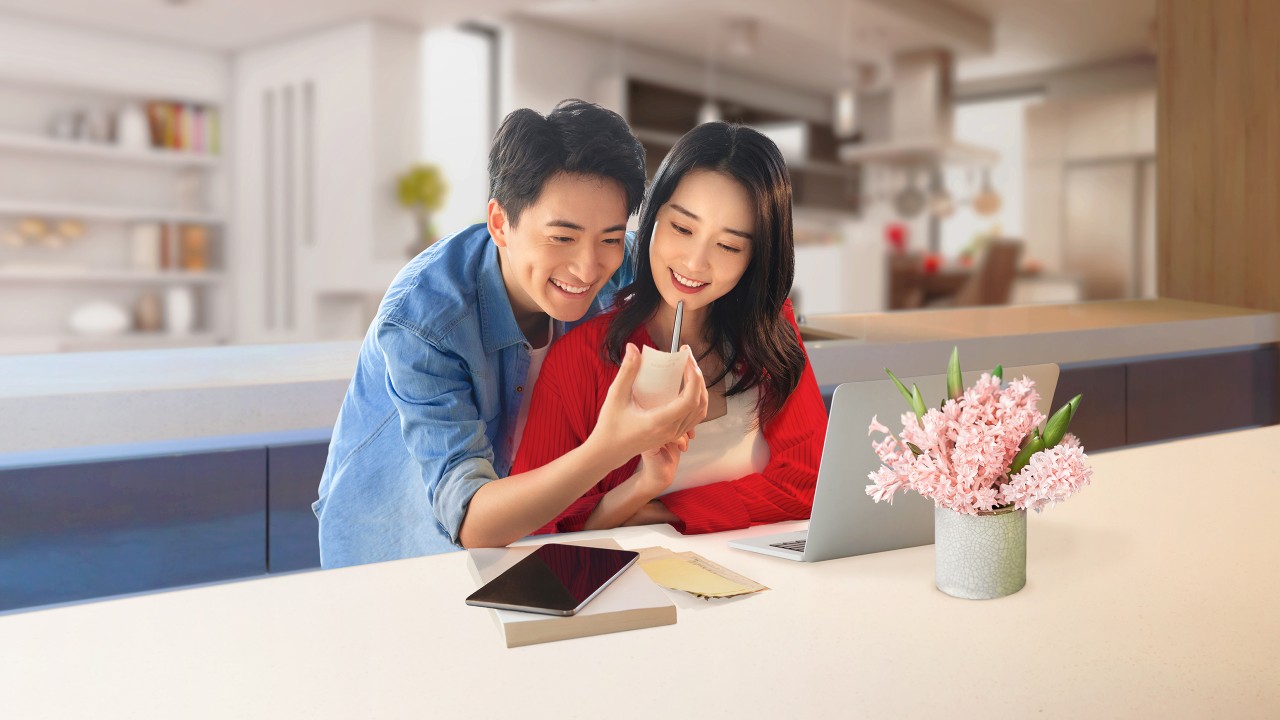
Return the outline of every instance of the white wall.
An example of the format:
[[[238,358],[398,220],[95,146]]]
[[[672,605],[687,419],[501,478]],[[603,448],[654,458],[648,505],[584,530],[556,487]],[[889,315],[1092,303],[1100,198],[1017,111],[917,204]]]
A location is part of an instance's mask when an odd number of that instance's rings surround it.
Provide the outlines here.
[[[488,154],[493,132],[493,109],[488,81],[493,72],[490,55],[491,41],[478,33],[442,27],[425,33],[422,57],[423,77],[423,120],[422,129],[423,159],[440,167],[448,185],[444,206],[434,217],[437,232],[444,235],[471,224],[484,221],[489,189],[487,166]]]
[[[126,95],[159,96],[192,101],[219,103],[230,95],[230,58],[223,54],[118,36],[87,29],[0,14],[0,77],[31,83],[48,83]]]

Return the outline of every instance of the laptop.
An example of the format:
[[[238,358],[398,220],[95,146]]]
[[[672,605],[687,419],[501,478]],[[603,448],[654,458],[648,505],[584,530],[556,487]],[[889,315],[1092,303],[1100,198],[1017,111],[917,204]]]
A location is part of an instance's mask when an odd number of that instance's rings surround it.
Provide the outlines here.
[[[933,501],[909,490],[896,493],[892,505],[876,503],[865,491],[871,473],[881,464],[871,445],[873,438],[868,436],[868,427],[873,416],[896,433],[901,429],[901,416],[909,408],[891,379],[840,384],[834,393],[808,530],[730,540],[731,547],[799,561],[812,562],[932,544],[934,524]],[[1005,381],[1025,376],[1033,380],[1040,395],[1038,410],[1049,416],[1059,373],[1056,363],[1004,369]],[[900,378],[908,388],[917,383],[926,402],[932,408],[946,396],[946,374]],[[963,373],[966,388],[978,379],[983,371]]]

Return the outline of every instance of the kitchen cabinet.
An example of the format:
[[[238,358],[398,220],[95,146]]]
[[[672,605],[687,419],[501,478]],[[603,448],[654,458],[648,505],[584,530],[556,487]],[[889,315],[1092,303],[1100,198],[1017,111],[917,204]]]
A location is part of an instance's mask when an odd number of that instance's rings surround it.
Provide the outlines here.
[[[317,490],[327,457],[328,441],[268,446],[268,476],[267,503],[268,531],[267,544],[268,570],[273,573],[316,568],[320,566],[318,539],[318,521],[310,505],[317,499]]]
[[[807,157],[787,159],[793,186],[794,207],[853,213],[860,209],[861,175],[858,168],[840,164],[837,155],[839,143],[830,125],[796,119],[774,110],[723,100],[719,102],[724,120],[750,125],[790,122],[803,124],[807,147]],[[702,95],[633,78],[626,81],[628,121],[645,148],[647,170],[651,178],[678,138],[697,125],[699,110],[704,100]]]
[[[394,193],[396,177],[420,157],[420,32],[390,23],[371,21],[353,23],[240,53],[236,59],[235,113],[237,183],[235,189],[236,226],[242,242],[233,267],[237,278],[237,335],[242,342],[281,342],[360,337],[372,318],[368,310],[404,264],[415,233],[411,215],[398,206]]]
[[[180,453],[89,462],[0,469],[0,610],[79,600],[260,575],[266,572],[266,448],[244,448],[204,453]]]

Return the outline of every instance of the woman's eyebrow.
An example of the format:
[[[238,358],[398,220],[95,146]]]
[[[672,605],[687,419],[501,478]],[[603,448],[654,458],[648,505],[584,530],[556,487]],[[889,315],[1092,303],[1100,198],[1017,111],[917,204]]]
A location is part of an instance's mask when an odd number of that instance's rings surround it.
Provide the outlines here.
[[[701,218],[687,209],[675,203],[669,203],[669,207],[683,214],[696,221],[700,221]],[[748,232],[726,227],[722,231],[737,236],[749,241],[752,239],[752,235]]]
[[[670,203],[669,207],[685,215],[694,220],[701,220],[701,218],[687,209],[675,203]]]

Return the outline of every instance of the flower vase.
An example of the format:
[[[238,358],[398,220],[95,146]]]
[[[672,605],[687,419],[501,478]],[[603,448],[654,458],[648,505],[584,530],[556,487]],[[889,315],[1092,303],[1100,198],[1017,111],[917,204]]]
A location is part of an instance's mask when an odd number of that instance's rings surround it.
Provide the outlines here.
[[[935,506],[935,583],[938,589],[950,596],[967,599],[994,599],[1015,593],[1024,587],[1026,579],[1026,511],[1008,506],[972,515]]]

